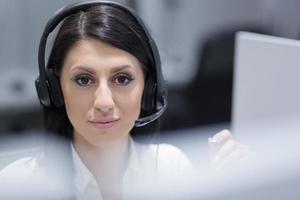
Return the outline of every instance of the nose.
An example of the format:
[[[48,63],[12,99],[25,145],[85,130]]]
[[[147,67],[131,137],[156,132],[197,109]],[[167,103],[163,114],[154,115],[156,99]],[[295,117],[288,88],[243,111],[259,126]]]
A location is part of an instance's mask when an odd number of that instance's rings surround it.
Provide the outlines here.
[[[100,84],[98,88],[97,88],[95,92],[94,107],[97,110],[101,112],[106,113],[110,111],[114,108],[114,102],[111,89],[109,87],[107,84],[108,83],[104,83]]]

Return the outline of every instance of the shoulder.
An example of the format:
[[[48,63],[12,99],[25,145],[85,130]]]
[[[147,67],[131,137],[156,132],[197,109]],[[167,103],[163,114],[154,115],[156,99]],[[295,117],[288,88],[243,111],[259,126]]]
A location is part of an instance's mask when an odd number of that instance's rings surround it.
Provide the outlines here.
[[[162,143],[164,144],[159,144],[157,148],[158,148],[158,154],[159,158],[164,159],[173,159],[179,161],[183,159],[186,160],[188,159],[184,152],[176,146],[169,144]]]
[[[5,196],[14,199],[25,199],[24,196],[28,197],[38,197],[46,195],[50,197],[54,196],[54,197],[66,194],[69,192],[66,188],[65,182],[63,178],[59,180],[54,177],[49,176],[44,165],[43,155],[37,155],[32,157],[24,157],[17,160],[11,163],[5,167],[0,171],[0,196]],[[16,188],[18,188],[18,193],[15,193]],[[41,198],[33,198],[36,199],[43,199]],[[27,199],[33,199],[29,198]]]
[[[4,182],[2,181],[9,182],[10,182],[16,179],[20,180],[24,179],[31,178],[38,173],[39,165],[38,167],[38,162],[36,157],[23,157],[25,158],[21,158],[11,163],[5,167],[0,171],[0,183]]]
[[[193,183],[198,180],[198,173],[189,157],[185,154],[183,150],[173,145],[169,144],[158,144],[157,163],[157,174],[161,182],[161,186],[177,186],[184,187]]]
[[[136,152],[139,158],[139,160],[147,159],[147,161],[152,160],[154,164],[161,168],[167,168],[169,167],[176,168],[187,166],[191,166],[192,164],[191,162],[185,153],[179,148],[173,145],[164,143],[160,144],[142,144],[134,142],[134,152]]]
[[[169,169],[182,170],[189,170],[193,168],[193,164],[192,163],[186,154],[182,150],[177,147],[170,144],[159,144],[157,148],[158,148],[157,157],[158,167],[163,168],[164,168],[169,171],[171,170]]]
[[[37,172],[38,166],[37,159],[33,157],[25,157],[15,161],[11,163],[5,167],[0,171],[0,196],[8,199],[12,198],[21,199],[23,195],[30,196],[34,192],[30,192],[30,195],[29,195],[29,191],[34,191],[40,184],[38,182],[39,178],[38,171]],[[14,191],[18,188],[18,192]]]

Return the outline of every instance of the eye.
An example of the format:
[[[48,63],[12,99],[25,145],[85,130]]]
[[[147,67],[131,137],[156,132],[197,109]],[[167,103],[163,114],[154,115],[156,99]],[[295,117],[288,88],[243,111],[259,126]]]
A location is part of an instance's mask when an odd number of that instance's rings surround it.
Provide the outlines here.
[[[114,78],[114,82],[118,84],[119,85],[127,85],[133,80],[135,79],[132,77],[132,76],[124,74],[120,74],[122,75],[118,75]]]
[[[79,85],[85,87],[89,86],[90,85],[94,82],[92,77],[88,75],[78,75],[74,77],[73,81]]]

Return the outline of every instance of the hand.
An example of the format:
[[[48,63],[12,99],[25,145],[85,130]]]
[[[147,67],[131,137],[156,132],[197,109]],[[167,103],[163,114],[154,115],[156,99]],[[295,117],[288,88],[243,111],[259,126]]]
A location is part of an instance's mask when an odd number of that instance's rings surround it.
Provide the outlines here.
[[[235,141],[229,130],[224,130],[216,134],[211,138],[208,139],[209,149],[210,158],[210,162],[214,169],[221,170],[228,167],[238,163],[249,155],[249,151],[247,146],[239,143]]]

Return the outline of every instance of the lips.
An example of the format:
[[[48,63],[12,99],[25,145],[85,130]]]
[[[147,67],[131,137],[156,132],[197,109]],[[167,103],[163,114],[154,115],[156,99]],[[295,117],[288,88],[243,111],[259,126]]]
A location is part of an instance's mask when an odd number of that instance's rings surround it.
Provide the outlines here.
[[[96,127],[102,129],[107,129],[112,127],[121,119],[115,118],[104,118],[106,119],[102,119],[90,120],[89,123],[90,123]]]

